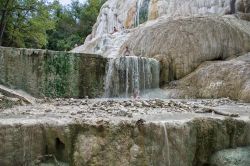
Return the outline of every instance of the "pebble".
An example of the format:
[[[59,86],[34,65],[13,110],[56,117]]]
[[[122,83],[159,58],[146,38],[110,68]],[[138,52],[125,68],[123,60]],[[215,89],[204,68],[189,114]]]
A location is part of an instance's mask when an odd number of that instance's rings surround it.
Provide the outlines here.
[[[76,113],[74,112],[72,112],[71,115],[76,115]]]
[[[62,114],[69,117],[73,116],[78,115],[77,117],[82,117],[84,113],[84,119],[88,115],[92,117],[95,116],[100,117],[107,116],[105,117],[116,116],[127,117],[132,118],[134,113],[134,116],[138,116],[146,114],[160,114],[165,111],[172,112],[182,112],[184,113],[189,112],[193,112],[205,106],[217,105],[221,105],[232,102],[230,99],[203,100],[196,100],[198,101],[192,100],[188,101],[174,100],[151,99],[147,100],[123,100],[125,101],[119,100],[95,100],[85,99],[81,100],[75,99],[51,99],[52,103],[44,103],[42,108],[37,107],[37,108],[33,106],[29,108],[31,114],[45,114],[50,112]],[[16,114],[27,114],[23,108],[24,107],[20,107],[20,112],[16,110]]]
[[[143,106],[148,107],[151,105],[147,102],[146,101],[142,101]]]
[[[135,101],[134,104],[134,106],[138,107],[142,107],[142,103],[138,101]]]
[[[46,113],[51,112],[52,112],[52,109],[46,109],[45,112],[48,112]]]

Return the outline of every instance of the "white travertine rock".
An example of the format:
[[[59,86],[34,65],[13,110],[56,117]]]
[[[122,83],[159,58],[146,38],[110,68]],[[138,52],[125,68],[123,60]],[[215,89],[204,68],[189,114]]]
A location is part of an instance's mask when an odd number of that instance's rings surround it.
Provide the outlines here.
[[[171,81],[181,79],[194,71],[201,64],[206,61],[217,60],[224,60],[242,55],[250,51],[250,0],[108,0],[103,6],[91,33],[86,40],[84,45],[76,48],[71,52],[97,53],[109,58],[116,58],[122,55],[127,46],[132,55],[154,58],[160,61],[161,65],[160,85],[165,85]],[[243,92],[241,97],[232,95],[234,99],[242,99],[248,102],[249,95]],[[250,87],[247,82],[244,87],[244,91],[248,92]],[[222,97],[230,95],[226,94]],[[115,27],[118,32],[113,28]]]
[[[241,100],[245,102],[250,102],[250,53],[246,54],[237,58],[226,61],[205,62],[204,64],[200,65],[198,69],[182,79],[176,82],[176,89],[184,91],[180,97],[186,95],[190,97],[201,98],[214,98],[229,97],[236,100]]]
[[[76,48],[72,50],[72,52],[91,53],[95,53],[104,55],[106,57],[111,57],[118,56],[117,52],[117,48],[126,40],[127,35],[124,35],[124,32],[150,20],[154,20],[160,17],[166,18],[171,17],[183,17],[198,16],[217,15],[221,16],[227,14],[240,13],[236,15],[239,18],[250,20],[249,14],[241,14],[250,12],[250,4],[249,0],[190,0],[109,0],[101,7],[100,13],[94,26],[92,32],[86,39],[84,45]],[[118,31],[118,33],[114,33],[114,26]]]
[[[143,56],[158,59],[161,63],[161,79],[162,83],[166,83],[169,81],[179,79],[194,71],[202,62],[219,59],[223,60],[229,57],[241,55],[250,51],[250,22],[228,17],[221,17],[207,16],[205,17],[197,17],[175,18],[159,19],[151,24],[150,22],[132,32],[129,38],[121,48],[120,53],[126,46],[130,47],[136,56]]]
[[[227,166],[245,166],[250,165],[250,148],[249,146],[247,147],[242,147],[231,149],[227,149],[219,151],[212,155],[211,159],[210,160],[210,164],[214,166],[222,166],[220,165]]]
[[[123,43],[127,40],[130,35],[131,34],[126,31],[122,31],[124,32],[117,32],[113,34],[105,34],[101,36],[95,38],[90,41],[85,41],[85,44],[75,48],[70,52],[83,53],[99,54],[101,55],[108,58],[113,58],[119,56],[119,50]]]
[[[112,33],[115,26],[119,30],[131,28],[137,26],[142,23],[148,20],[152,20],[165,15],[169,17],[183,16],[212,15],[223,15],[236,12],[238,11],[247,13],[250,9],[248,0],[235,0],[235,2],[228,0],[108,0],[103,6],[100,11],[97,21],[93,28],[92,36],[87,39],[87,41],[102,35],[106,33]]]

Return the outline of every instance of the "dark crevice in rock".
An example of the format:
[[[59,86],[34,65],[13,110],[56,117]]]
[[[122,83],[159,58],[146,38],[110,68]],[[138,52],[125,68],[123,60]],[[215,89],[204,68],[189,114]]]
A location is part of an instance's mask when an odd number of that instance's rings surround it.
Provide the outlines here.
[[[235,14],[236,10],[235,8],[237,8],[235,6],[236,0],[231,0],[230,3],[230,13],[228,14]]]
[[[64,153],[65,148],[65,144],[58,138],[56,138],[55,141],[56,155],[57,158],[62,158],[62,157]]]
[[[45,148],[45,153],[47,156],[48,152],[48,145],[46,145]]]

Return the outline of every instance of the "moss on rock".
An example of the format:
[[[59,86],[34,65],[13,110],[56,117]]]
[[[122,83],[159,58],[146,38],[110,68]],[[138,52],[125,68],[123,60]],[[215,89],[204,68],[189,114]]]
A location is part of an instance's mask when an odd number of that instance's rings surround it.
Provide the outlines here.
[[[65,52],[60,52],[44,50],[28,49],[7,48],[1,47],[0,50],[0,83],[5,85],[24,90],[36,97],[72,97],[79,98],[87,96],[91,97],[96,97],[101,96],[104,90],[104,79],[107,60],[99,55],[81,54]]]

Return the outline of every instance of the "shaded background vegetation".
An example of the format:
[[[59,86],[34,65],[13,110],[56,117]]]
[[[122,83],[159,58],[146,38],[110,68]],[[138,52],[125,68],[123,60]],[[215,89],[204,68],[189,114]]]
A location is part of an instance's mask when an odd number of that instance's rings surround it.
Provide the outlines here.
[[[81,3],[77,0],[72,0],[71,5],[64,6],[56,0],[52,2],[47,0],[0,0],[0,45],[10,47],[38,48],[62,51],[71,50],[76,45],[84,44],[83,43],[88,34],[90,34],[99,12],[102,5],[106,0],[87,0],[85,4]]]

